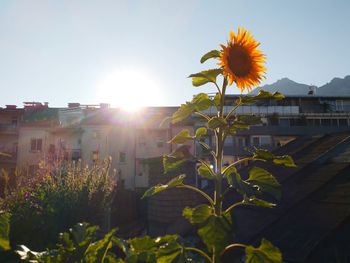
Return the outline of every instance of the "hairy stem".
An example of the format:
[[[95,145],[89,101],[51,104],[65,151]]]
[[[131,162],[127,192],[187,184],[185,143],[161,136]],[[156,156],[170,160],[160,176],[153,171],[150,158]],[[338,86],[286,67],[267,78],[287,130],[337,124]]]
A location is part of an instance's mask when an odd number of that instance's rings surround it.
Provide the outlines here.
[[[209,256],[204,252],[201,250],[194,247],[185,247],[184,249],[188,251],[191,251],[196,253],[200,255],[205,258],[207,262],[211,263],[213,262]]]
[[[235,249],[236,248],[241,249],[245,249],[247,246],[243,244],[235,243],[237,244],[231,244],[225,247],[225,249],[221,252],[221,256],[227,251],[231,249]]]
[[[214,202],[211,197],[204,192],[197,188],[190,185],[178,185],[180,186],[176,186],[176,188],[182,188],[191,190],[196,192],[200,194],[206,199],[207,199],[210,204],[210,205],[214,207]]]

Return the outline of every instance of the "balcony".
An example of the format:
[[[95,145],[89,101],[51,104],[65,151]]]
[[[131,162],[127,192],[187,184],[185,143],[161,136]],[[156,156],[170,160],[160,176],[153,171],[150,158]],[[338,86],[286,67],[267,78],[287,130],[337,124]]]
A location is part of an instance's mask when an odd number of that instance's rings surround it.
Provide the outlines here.
[[[11,134],[18,134],[18,126],[13,124],[0,124],[0,133]]]
[[[16,163],[17,159],[17,152],[11,151],[7,151],[5,150],[1,151],[0,149],[0,163]]]
[[[254,105],[250,106],[239,106],[235,112],[237,114],[249,114],[268,115],[278,114],[281,115],[296,115],[300,113],[300,111],[299,106],[257,106]],[[217,109],[214,107],[212,107],[207,110],[203,112],[207,114],[211,116],[218,114],[217,113]],[[226,114],[233,108],[230,106],[225,106],[224,109],[224,113]]]

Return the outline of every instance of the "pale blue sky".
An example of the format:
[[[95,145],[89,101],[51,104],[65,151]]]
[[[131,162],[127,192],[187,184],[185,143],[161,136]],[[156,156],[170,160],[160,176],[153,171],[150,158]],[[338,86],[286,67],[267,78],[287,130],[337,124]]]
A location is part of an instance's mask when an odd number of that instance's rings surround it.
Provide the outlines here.
[[[309,84],[323,85],[334,77],[343,77],[350,74],[350,1],[346,0],[233,0],[229,1],[166,0],[104,1],[72,0],[66,1],[0,0],[0,105],[9,104],[22,105],[22,101],[49,101],[51,106],[66,106],[68,102],[95,103],[104,101],[111,102],[116,97],[123,97],[123,87],[117,85],[114,92],[104,96],[96,95],[105,78],[117,70],[122,71],[135,72],[135,79],[130,78],[130,83],[143,78],[139,75],[148,75],[162,93],[156,104],[161,105],[177,105],[191,98],[192,94],[202,91],[215,91],[209,88],[193,88],[187,76],[213,65],[200,65],[199,58],[207,51],[217,48],[220,43],[226,42],[230,30],[242,25],[250,30],[257,40],[261,42],[261,48],[267,56],[267,77],[263,84],[273,82],[284,77],[288,77],[298,82]],[[129,87],[128,91],[138,98],[150,96],[147,87],[142,87],[137,91]]]

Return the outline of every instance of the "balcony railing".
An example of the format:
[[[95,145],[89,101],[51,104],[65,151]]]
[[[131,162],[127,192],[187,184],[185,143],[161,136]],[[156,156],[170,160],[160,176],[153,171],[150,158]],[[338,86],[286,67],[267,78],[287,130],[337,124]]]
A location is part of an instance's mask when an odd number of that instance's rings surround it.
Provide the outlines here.
[[[284,115],[288,115],[299,114],[300,112],[299,106],[257,106],[252,105],[252,106],[239,106],[235,112],[238,114],[250,114],[269,115],[275,114]],[[206,114],[211,115],[216,115],[218,110],[214,107],[212,107],[205,111],[204,111]],[[230,106],[225,106],[224,109],[224,113],[226,114],[233,108]]]
[[[18,132],[18,126],[14,124],[0,124],[0,132],[14,133]]]
[[[17,158],[17,152],[12,151],[0,150],[0,162],[16,162]]]

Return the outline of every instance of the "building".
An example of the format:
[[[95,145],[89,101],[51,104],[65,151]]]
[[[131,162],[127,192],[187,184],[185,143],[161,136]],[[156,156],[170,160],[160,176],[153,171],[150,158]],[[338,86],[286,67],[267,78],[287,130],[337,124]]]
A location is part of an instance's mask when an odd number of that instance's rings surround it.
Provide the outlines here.
[[[249,130],[239,130],[236,135],[227,138],[224,151],[226,156],[231,156],[240,157],[248,154],[247,149],[254,147],[266,148],[272,150],[282,146],[300,136],[308,135],[325,134],[350,130],[350,97],[343,97],[317,96],[312,93],[310,95],[300,96],[286,96],[284,100],[278,101],[272,100],[260,101],[252,105],[247,105],[238,107],[236,114],[254,114],[261,117],[262,123],[258,125],[251,126]],[[224,111],[228,113],[237,98],[237,95],[228,96]],[[210,108],[205,112],[211,116],[215,114],[215,108]],[[212,141],[212,138],[207,138],[208,143]]]
[[[127,188],[149,187],[149,168],[143,160],[171,153],[178,146],[167,143],[171,138],[183,129],[189,129],[193,135],[196,129],[204,125],[201,120],[193,116],[187,121],[175,125],[165,122],[161,127],[160,124],[165,117],[170,116],[176,111],[178,107],[148,107],[137,113],[128,113],[118,109],[110,108],[108,104],[84,105],[77,103],[70,103],[64,108],[50,108],[47,103],[25,102],[23,110],[10,105],[5,109],[0,109],[0,146],[3,152],[8,153],[12,158],[1,156],[1,168],[13,169],[17,166],[30,174],[34,174],[40,162],[76,161],[81,160],[85,164],[90,166],[100,162],[111,156],[112,160],[111,170],[115,170],[119,182]],[[255,114],[261,117],[262,122],[258,125],[254,125],[248,130],[240,130],[233,136],[228,136],[224,149],[224,163],[229,163],[248,154],[249,148],[254,147],[266,148],[272,150],[284,145],[300,136],[331,133],[350,130],[350,97],[325,97],[312,94],[303,96],[287,96],[283,101],[260,101],[252,105],[238,107],[236,114]],[[192,154],[203,154],[202,149],[193,140],[187,143]],[[232,95],[227,97],[225,109],[226,114],[239,96]],[[209,133],[205,140],[210,145],[214,147],[213,135]],[[211,108],[205,112],[211,116],[215,114],[215,109]]]
[[[14,105],[6,105],[6,108],[0,109],[0,170],[1,175],[4,170],[11,175],[13,175],[16,167],[17,159],[17,154],[19,134],[19,126],[22,121],[23,117],[24,109],[19,109]]]

